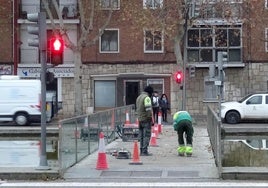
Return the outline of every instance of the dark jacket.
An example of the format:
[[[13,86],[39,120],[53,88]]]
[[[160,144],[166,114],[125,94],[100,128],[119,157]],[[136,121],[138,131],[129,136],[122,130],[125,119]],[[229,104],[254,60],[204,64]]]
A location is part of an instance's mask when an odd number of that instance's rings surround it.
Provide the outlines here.
[[[166,100],[160,99],[159,102],[160,108],[163,109],[169,109],[169,104],[168,100]]]

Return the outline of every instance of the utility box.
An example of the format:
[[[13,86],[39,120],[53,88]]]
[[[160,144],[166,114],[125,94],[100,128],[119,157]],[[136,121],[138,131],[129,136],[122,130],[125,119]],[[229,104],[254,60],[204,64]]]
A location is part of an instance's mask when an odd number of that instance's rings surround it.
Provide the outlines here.
[[[139,134],[139,129],[137,124],[126,124],[128,125],[124,125],[122,129],[122,139],[124,142],[127,141],[131,141],[138,140]]]

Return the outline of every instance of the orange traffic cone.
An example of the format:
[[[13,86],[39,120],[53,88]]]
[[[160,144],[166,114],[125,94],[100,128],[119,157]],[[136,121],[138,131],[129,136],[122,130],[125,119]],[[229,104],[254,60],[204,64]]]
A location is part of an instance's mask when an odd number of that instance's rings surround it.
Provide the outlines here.
[[[125,125],[128,124],[130,124],[130,119],[128,111],[126,111],[126,118]]]
[[[154,124],[153,128],[154,130],[155,136],[157,139],[159,135],[158,132],[158,125],[156,124]]]
[[[156,139],[157,141],[156,137],[155,132],[154,128],[151,134],[150,144],[149,145],[154,147],[158,147],[157,143]]]
[[[100,132],[99,137],[99,145],[98,158],[96,168],[98,170],[103,170],[108,169],[108,166],[106,158],[105,145],[104,140],[104,136],[103,132]]]
[[[134,141],[133,156],[132,161],[128,163],[130,164],[133,165],[131,164],[138,165],[142,165],[143,164],[140,160],[138,146],[138,141],[136,140]]]
[[[161,112],[159,112],[158,115],[158,133],[162,133],[162,124],[161,123],[162,119]]]

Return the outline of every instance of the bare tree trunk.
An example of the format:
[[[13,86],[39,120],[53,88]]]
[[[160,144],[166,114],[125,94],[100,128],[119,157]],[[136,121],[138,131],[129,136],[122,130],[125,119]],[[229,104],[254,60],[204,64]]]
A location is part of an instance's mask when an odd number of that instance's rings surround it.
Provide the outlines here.
[[[81,51],[77,50],[75,50],[74,53],[74,63],[75,67],[74,82],[74,91],[75,109],[75,116],[82,115],[83,111],[82,94],[82,73],[81,69],[82,69]]]

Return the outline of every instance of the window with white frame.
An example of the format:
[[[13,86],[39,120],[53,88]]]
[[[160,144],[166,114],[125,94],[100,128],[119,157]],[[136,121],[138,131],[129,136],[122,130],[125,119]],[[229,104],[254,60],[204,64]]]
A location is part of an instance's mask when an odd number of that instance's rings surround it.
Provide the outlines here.
[[[265,28],[265,52],[268,52],[268,28]]]
[[[163,0],[143,0],[143,6],[145,9],[150,8],[148,9],[153,9],[162,8],[163,6]]]
[[[153,90],[158,92],[159,96],[160,95],[164,93],[164,79],[148,79],[147,81],[147,85],[150,85],[153,89]]]
[[[265,8],[268,9],[268,0],[265,0]]]
[[[103,33],[100,38],[100,52],[103,53],[118,53],[119,51],[119,30],[117,29],[105,29]]]
[[[120,9],[120,0],[100,0],[100,4],[102,9],[109,9],[111,8],[115,10]]]
[[[47,0],[49,11],[50,9],[53,18],[55,19],[59,19],[58,16],[57,11],[54,5],[52,0]],[[43,12],[47,12],[45,8],[45,6],[41,0],[40,3],[40,11]],[[59,6],[59,0],[56,0],[57,5]],[[48,15],[47,13],[47,17],[48,19]]]
[[[242,34],[242,25],[233,26],[223,25],[218,26],[197,26],[192,28],[188,30],[187,35],[188,39],[187,40],[187,59],[189,63],[206,63],[217,62],[217,51],[226,51],[228,54],[228,63],[242,63],[242,42],[241,38]]]
[[[201,2],[201,0],[197,0],[193,1],[188,1],[188,3],[190,3],[189,9],[189,13],[191,17],[198,17],[206,19],[215,18],[221,18],[225,19],[227,17],[225,16],[230,16],[233,18],[237,18],[242,16],[244,11],[243,10],[243,6],[242,0],[226,0],[222,1],[216,0],[208,0]]]
[[[159,53],[163,52],[163,33],[162,31],[158,31],[146,30],[144,32],[144,52],[151,53]]]

